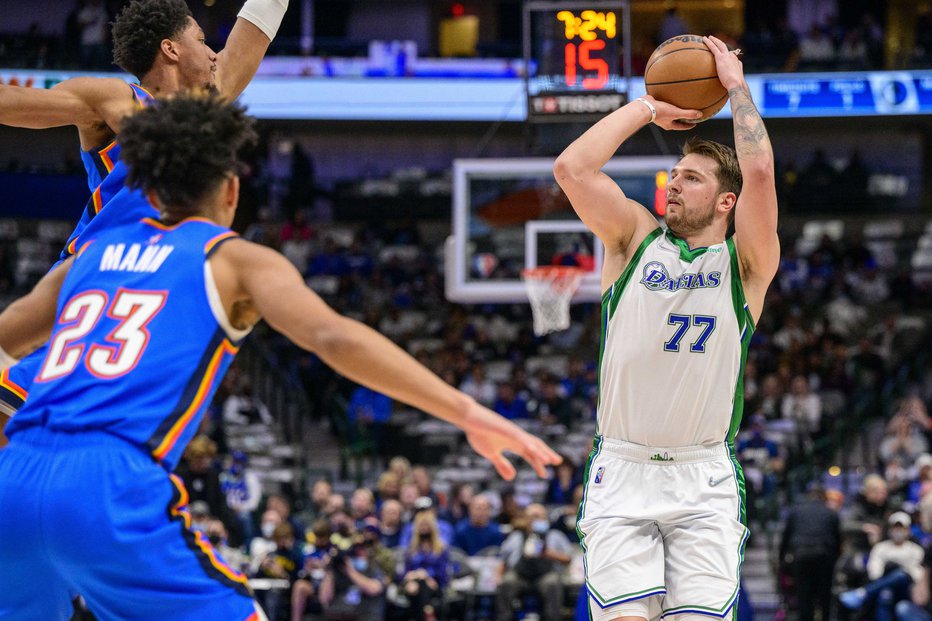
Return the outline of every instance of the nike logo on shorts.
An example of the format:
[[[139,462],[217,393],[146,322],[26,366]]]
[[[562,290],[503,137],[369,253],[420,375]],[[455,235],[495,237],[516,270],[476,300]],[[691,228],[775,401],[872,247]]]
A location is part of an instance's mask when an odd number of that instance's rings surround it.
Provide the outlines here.
[[[710,476],[708,483],[710,487],[714,487],[731,478],[733,474],[728,474],[718,479],[714,479]]]

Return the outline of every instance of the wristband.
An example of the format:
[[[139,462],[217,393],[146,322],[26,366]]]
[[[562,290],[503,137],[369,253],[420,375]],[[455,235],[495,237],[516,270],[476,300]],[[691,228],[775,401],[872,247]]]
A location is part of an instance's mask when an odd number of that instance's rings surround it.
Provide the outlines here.
[[[246,0],[237,16],[251,23],[261,30],[270,40],[274,40],[288,6],[288,0]]]
[[[650,123],[654,123],[657,114],[656,109],[650,102],[643,98],[638,97],[635,101],[641,102],[643,104],[648,108],[651,114]]]
[[[0,371],[3,371],[16,364],[19,360],[9,354],[0,346]]]

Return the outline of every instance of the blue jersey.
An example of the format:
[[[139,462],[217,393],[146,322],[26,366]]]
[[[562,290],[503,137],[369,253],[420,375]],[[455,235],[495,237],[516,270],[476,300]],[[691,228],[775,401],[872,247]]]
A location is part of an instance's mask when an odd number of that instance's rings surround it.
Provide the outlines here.
[[[116,139],[107,146],[99,150],[81,152],[81,158],[88,176],[88,184],[91,195],[77,224],[60,255],[59,263],[75,253],[79,238],[95,217],[123,186],[126,180],[126,169],[119,164],[120,146]],[[155,100],[142,86],[130,84],[137,108],[144,108]]]
[[[117,436],[148,452],[168,470],[173,469],[184,448],[197,429],[204,412],[246,332],[230,328],[206,261],[219,244],[236,236],[231,230],[203,219],[191,218],[171,227],[149,218],[109,227],[85,238],[60,292],[56,322],[45,357],[31,387],[28,400],[6,427],[10,439],[23,430],[36,427],[71,433],[101,431]]]

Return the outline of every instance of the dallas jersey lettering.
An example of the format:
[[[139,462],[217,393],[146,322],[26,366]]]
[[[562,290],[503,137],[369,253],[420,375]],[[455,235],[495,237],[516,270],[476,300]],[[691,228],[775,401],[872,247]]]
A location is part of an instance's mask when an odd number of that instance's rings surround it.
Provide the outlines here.
[[[127,173],[125,165],[119,162],[120,144],[115,140],[101,149],[89,151],[81,150],[81,158],[88,176],[88,184],[91,195],[81,216],[53,268],[73,254],[81,236],[104,207],[124,189]],[[22,406],[29,393],[30,386],[45,353],[44,346],[14,366],[0,373],[0,413],[11,415]],[[155,99],[140,85],[130,84],[137,107],[142,108],[150,104]],[[136,220],[149,214],[127,209],[131,215],[126,220]],[[124,204],[118,204],[122,210]]]
[[[131,442],[172,470],[192,435],[246,332],[234,330],[228,322],[215,287],[207,259],[219,244],[236,236],[231,230],[203,219],[192,218],[172,227],[149,219],[111,228],[85,240],[64,282],[59,299],[57,323],[49,342],[48,352],[32,386],[28,401],[6,427],[9,437],[34,426],[57,432],[103,431]]]
[[[659,447],[705,445],[734,440],[743,410],[743,369],[754,324],[745,302],[733,239],[705,248],[690,249],[683,240],[658,228],[644,240],[617,281],[604,293],[602,301],[602,336],[600,348],[600,383],[597,422],[599,435],[640,445]]]

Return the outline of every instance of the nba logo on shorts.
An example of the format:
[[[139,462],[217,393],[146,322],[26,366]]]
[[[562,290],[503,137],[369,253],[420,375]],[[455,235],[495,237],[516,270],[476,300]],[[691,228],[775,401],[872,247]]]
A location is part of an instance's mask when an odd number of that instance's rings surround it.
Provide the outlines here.
[[[596,484],[601,484],[604,472],[604,467],[599,467],[596,472],[594,480],[595,485]]]

